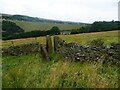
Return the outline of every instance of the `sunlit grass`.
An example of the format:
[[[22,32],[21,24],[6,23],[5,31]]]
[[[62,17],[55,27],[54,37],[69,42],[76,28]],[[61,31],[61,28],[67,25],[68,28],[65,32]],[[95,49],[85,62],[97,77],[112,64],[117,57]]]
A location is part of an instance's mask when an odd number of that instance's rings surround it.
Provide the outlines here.
[[[114,42],[117,43],[119,43],[118,40],[120,38],[118,34],[118,31],[110,31],[106,32],[102,32],[90,33],[79,34],[73,35],[60,35],[60,37],[64,40],[68,42],[77,42],[81,45],[85,45],[92,41],[92,40],[97,39],[103,39],[105,43],[105,45],[108,45]]]
[[[85,45],[92,41],[92,40],[96,39],[100,38],[98,39],[103,39],[105,43],[105,45],[108,45],[114,42],[117,43],[119,43],[118,39],[120,38],[118,34],[118,31],[110,31],[106,32],[102,32],[90,33],[79,34],[73,35],[59,35],[61,39],[65,40],[67,42],[77,42],[81,45]],[[41,43],[44,44],[45,44],[46,40],[45,36],[41,36],[43,37],[37,37],[37,41],[35,38],[31,38],[17,39],[10,40],[2,41],[2,45],[3,47],[7,47],[12,46],[12,40],[15,46],[16,45],[28,43],[36,42],[36,41]]]
[[[46,41],[44,40],[46,39],[45,36],[41,36],[43,37],[37,37],[37,39],[35,38],[29,38],[19,39],[7,40],[3,40],[2,43],[3,48],[4,47],[8,47],[13,45],[14,44],[15,45],[25,44],[30,43],[41,42],[39,43],[45,44]],[[13,44],[11,43],[13,42]]]

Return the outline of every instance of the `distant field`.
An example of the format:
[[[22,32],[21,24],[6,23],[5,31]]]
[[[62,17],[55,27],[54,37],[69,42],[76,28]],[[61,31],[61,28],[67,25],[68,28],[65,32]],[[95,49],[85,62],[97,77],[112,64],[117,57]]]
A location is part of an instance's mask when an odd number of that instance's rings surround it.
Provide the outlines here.
[[[25,30],[26,32],[36,30],[49,30],[54,26],[60,27],[58,28],[61,30],[66,30],[77,29],[81,27],[81,25],[77,25],[67,24],[58,24],[44,23],[36,22],[32,22],[20,21],[12,20],[10,21],[14,22],[19,26]]]
[[[105,43],[105,45],[108,45],[114,42],[117,43],[119,43],[118,39],[120,38],[119,34],[118,36],[118,31],[106,31],[108,32],[103,32],[89,33],[80,34],[72,35],[60,35],[60,39],[61,38],[66,41],[69,42],[77,42],[82,45],[85,45],[92,41],[92,40],[97,39],[102,39]]]
[[[81,45],[85,45],[89,43],[91,40],[100,38],[104,40],[105,44],[105,45],[109,45],[110,43],[114,42],[118,43],[118,38],[120,38],[118,35],[118,31],[107,31],[109,32],[104,32],[90,33],[81,34],[71,35],[59,35],[60,37],[61,38],[67,42],[77,42]],[[12,42],[10,41],[13,41],[15,46],[16,45],[27,43],[36,42],[36,41],[41,43],[45,44],[46,40],[45,42],[45,36],[43,37],[37,37],[37,40],[34,39],[36,38],[32,38],[18,39],[10,40],[2,41],[3,48],[4,47],[8,47],[12,45]]]
[[[6,40],[2,41],[2,46],[4,47],[8,47],[12,45],[12,40],[15,46],[16,45],[17,45],[29,43],[33,43],[37,41],[38,42],[45,44],[46,40],[45,41],[45,36],[41,37],[37,37],[37,40],[34,39],[36,38],[30,38],[18,39],[10,40]]]

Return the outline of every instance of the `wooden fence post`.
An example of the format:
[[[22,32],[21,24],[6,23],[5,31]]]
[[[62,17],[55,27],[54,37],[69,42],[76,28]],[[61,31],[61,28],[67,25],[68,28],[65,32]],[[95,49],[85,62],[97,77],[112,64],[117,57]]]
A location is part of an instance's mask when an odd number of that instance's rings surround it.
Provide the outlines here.
[[[47,35],[46,38],[46,48],[48,53],[51,54],[53,53],[52,41],[51,36]]]
[[[40,45],[42,58],[44,60],[49,60],[49,57],[45,47],[42,45]]]
[[[58,36],[54,36],[54,52],[56,52],[58,47],[59,41],[59,37]]]
[[[37,44],[37,37],[35,37],[35,41]]]
[[[11,40],[12,46],[14,46],[14,42],[12,41]]]

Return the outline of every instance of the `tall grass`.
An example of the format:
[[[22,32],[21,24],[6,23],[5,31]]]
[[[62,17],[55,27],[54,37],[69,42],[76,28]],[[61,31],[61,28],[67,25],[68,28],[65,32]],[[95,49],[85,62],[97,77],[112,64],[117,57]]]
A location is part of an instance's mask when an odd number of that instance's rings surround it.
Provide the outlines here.
[[[55,56],[51,61],[42,61],[41,57],[39,54],[36,58],[34,55],[26,55],[28,56],[22,55],[24,56],[15,56],[3,57],[2,63],[3,67],[3,78],[2,76],[3,84],[3,88],[45,88],[66,87],[71,87],[90,88],[117,88],[118,86],[118,68],[117,66],[103,65],[101,64],[103,63],[89,63],[71,62],[68,60],[64,60],[60,57],[59,56]]]

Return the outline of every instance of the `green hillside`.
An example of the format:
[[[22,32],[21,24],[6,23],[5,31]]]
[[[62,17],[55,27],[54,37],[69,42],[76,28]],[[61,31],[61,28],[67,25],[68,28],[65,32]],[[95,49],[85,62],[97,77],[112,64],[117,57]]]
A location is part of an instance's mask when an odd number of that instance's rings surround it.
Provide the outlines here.
[[[67,21],[55,20],[42,18],[34,17],[23,15],[16,15],[6,14],[2,14],[2,19],[5,20],[14,22],[19,26],[25,30],[27,32],[35,30],[48,30],[52,28],[54,26],[56,26],[60,28],[60,30],[66,30],[77,29],[81,27],[79,26],[88,25],[86,23],[76,22]]]
[[[25,30],[27,32],[35,30],[48,30],[52,28],[54,26],[60,27],[58,28],[61,30],[66,30],[77,29],[81,27],[81,25],[73,24],[59,24],[49,23],[35,22],[21,21],[13,20],[9,20],[13,22],[14,22],[19,26]]]

